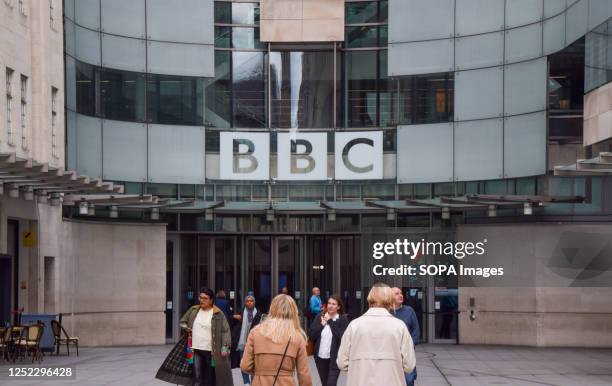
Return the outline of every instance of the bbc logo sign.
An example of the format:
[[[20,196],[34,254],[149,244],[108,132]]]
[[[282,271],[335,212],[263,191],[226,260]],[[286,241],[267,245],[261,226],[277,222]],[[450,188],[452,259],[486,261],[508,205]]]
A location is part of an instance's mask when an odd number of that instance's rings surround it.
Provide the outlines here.
[[[327,132],[278,132],[277,137],[277,167],[276,174],[278,180],[327,180],[328,173]],[[219,178],[229,180],[266,180],[270,178],[270,133],[252,132],[221,132],[220,137],[220,161]],[[334,179],[341,180],[383,179],[383,160],[382,131],[359,131],[357,132],[334,132]]]

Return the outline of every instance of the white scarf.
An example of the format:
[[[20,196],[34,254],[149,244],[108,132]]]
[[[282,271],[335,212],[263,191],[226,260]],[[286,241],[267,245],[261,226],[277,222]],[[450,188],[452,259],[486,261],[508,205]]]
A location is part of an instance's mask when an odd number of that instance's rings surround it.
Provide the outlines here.
[[[238,345],[238,350],[242,351],[244,348],[249,330],[251,326],[252,322],[248,322],[248,311],[245,306],[243,311],[242,320],[241,330]],[[255,307],[253,310],[253,321],[258,312],[256,308]]]

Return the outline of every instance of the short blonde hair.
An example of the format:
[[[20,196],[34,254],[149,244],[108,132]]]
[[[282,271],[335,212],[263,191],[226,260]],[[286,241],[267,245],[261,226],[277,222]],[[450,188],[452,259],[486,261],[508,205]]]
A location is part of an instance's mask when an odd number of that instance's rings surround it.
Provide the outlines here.
[[[394,295],[393,291],[387,284],[383,283],[376,283],[371,289],[368,295],[367,299],[369,307],[379,307],[389,309],[393,306],[394,300]]]

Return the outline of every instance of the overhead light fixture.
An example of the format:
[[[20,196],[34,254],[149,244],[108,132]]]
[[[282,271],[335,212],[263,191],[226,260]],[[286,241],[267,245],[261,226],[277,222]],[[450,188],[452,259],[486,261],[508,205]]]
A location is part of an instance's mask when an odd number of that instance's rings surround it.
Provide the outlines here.
[[[51,195],[50,202],[51,206],[58,206],[61,204],[62,200],[62,199],[59,193],[54,193]]]
[[[111,206],[110,205],[109,216],[111,218],[118,218],[118,207],[115,205]]]
[[[274,210],[272,209],[267,209],[266,212],[266,220],[269,222],[273,222],[275,217],[274,214]]]
[[[443,207],[442,210],[441,214],[441,218],[444,220],[449,220],[450,218],[450,211],[449,207]]]
[[[211,209],[206,209],[205,212],[205,220],[208,221],[213,221],[213,210]]]
[[[11,198],[19,198],[19,190],[17,186],[15,185],[10,185],[8,188],[8,196]]]
[[[523,205],[523,214],[526,215],[532,215],[533,213],[533,208],[531,202],[524,202]]]
[[[90,216],[94,216],[95,214],[95,205],[93,203],[89,203],[88,209],[88,213],[86,213]]]
[[[86,201],[83,201],[79,202],[79,215],[88,215],[89,211],[88,208],[88,204]]]
[[[32,187],[30,186],[28,186],[24,188],[23,194],[24,200],[29,201],[35,200],[34,199],[34,191]]]
[[[336,221],[336,213],[335,209],[328,209],[327,213],[327,217],[328,221]]]
[[[488,206],[488,210],[487,212],[489,217],[496,217],[497,214],[496,209],[496,205],[492,204],[489,204]]]
[[[158,221],[160,217],[159,208],[152,208],[151,211],[151,220]]]
[[[390,221],[395,221],[396,217],[396,214],[395,209],[391,208],[390,208],[388,209],[387,210],[387,220]]]

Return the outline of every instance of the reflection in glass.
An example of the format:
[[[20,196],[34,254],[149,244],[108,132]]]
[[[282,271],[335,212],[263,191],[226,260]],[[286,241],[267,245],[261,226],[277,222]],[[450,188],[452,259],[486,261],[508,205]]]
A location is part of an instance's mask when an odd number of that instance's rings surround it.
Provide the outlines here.
[[[243,27],[232,27],[232,35],[231,39],[232,43],[232,48],[250,49],[261,48],[265,48],[265,46],[260,40],[260,32],[259,28]]]
[[[226,128],[231,126],[231,95],[230,66],[230,58],[231,52],[227,51],[215,51],[215,77],[211,80],[207,80],[206,93],[205,102],[206,100],[205,121],[205,125],[221,128]]]
[[[232,52],[233,115],[234,119],[233,126],[239,128],[258,128],[265,127],[265,86],[263,52]]]
[[[345,74],[346,82],[345,103],[346,127],[369,127],[377,125],[377,51],[349,51],[345,53]]]
[[[351,26],[346,28],[346,46],[350,48],[377,47],[378,45],[378,32],[379,28],[375,26]]]
[[[333,73],[334,69],[333,52],[270,52],[271,87],[271,127],[296,128],[300,127],[315,128],[333,127],[333,102],[334,92],[333,81],[334,77]]]
[[[247,248],[246,253],[248,269],[248,275],[246,285],[246,290],[255,294],[257,301],[257,307],[260,312],[268,312],[271,299],[271,289],[272,285],[271,270],[271,253],[272,241],[268,236],[267,238],[253,238],[247,239]]]
[[[76,100],[77,112],[88,115],[95,115],[95,82],[94,67],[84,63],[76,61],[75,65],[76,75]]]
[[[113,119],[129,121],[144,121],[144,75],[139,73],[116,70],[109,70],[105,69],[100,71],[100,96],[101,116],[109,119]]]
[[[347,24],[360,23],[371,23],[378,22],[378,1],[370,1],[368,2],[347,2],[345,10],[346,12],[345,19]]]
[[[452,73],[442,73],[444,74],[424,75],[419,75],[400,78],[399,83],[399,124],[417,124],[447,122],[453,120],[453,110],[454,78]]]
[[[201,79],[190,77],[182,77],[162,75],[149,75],[147,87],[148,118],[149,122],[164,124],[175,124],[198,125],[203,123],[203,108],[204,104],[203,83]]]
[[[232,3],[232,9],[231,22],[234,24],[258,24],[260,16],[260,9],[259,4],[253,3],[239,3],[235,2],[237,3]]]

